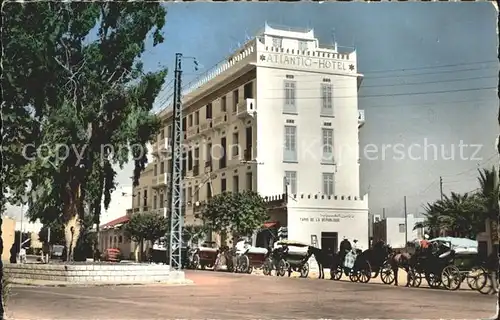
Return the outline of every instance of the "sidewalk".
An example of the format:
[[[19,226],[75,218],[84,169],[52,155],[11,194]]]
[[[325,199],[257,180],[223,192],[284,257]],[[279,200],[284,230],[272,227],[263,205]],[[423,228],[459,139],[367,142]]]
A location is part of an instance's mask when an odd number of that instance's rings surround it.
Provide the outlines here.
[[[166,282],[137,283],[129,282],[86,282],[82,283],[62,281],[39,280],[27,279],[14,279],[10,278],[9,283],[13,286],[25,286],[48,287],[88,287],[111,286],[141,286],[164,285],[173,286],[186,285],[190,285],[194,282],[188,279],[178,280],[174,280]]]

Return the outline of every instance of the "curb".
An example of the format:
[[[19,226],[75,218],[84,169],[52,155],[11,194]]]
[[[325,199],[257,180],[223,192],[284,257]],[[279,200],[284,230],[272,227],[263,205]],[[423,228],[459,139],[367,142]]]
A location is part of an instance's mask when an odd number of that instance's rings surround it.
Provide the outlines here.
[[[48,282],[42,283],[34,281],[28,281],[17,279],[10,279],[9,281],[11,286],[16,287],[106,287],[129,286],[163,286],[161,285],[170,286],[176,286],[193,285],[194,283],[193,281],[188,279],[180,280],[175,280],[164,282],[153,282],[131,283],[74,283],[68,282],[66,283],[62,282],[52,283]]]

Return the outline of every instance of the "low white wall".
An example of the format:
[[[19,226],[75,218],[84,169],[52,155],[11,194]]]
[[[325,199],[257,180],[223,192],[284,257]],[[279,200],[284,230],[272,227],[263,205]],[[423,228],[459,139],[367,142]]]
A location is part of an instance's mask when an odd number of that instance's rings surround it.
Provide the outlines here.
[[[83,264],[79,265],[49,264],[8,264],[4,265],[4,271],[10,278],[15,279],[43,280],[52,281],[62,281],[74,283],[84,283],[88,282],[97,283],[143,283],[160,282],[184,279],[184,272],[171,271],[169,265],[139,264],[119,264],[104,263],[100,264]]]

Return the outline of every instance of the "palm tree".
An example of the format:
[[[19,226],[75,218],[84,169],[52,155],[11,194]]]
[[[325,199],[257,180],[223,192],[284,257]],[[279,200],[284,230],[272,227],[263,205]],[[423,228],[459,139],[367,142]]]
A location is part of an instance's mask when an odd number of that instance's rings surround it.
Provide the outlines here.
[[[475,238],[482,228],[484,221],[482,218],[482,205],[480,199],[477,195],[468,193],[462,194],[452,192],[450,196],[444,196],[443,199],[426,205],[424,215],[427,219],[422,223],[415,226],[428,228],[434,237],[442,231],[446,231],[454,236],[459,237]]]
[[[498,174],[493,166],[491,170],[486,169],[480,170],[478,179],[480,186],[480,191],[478,192],[478,196],[481,200],[483,221],[489,221],[490,231],[490,236],[492,243],[498,243],[499,237],[498,223],[499,213],[499,203],[500,189],[498,179]]]

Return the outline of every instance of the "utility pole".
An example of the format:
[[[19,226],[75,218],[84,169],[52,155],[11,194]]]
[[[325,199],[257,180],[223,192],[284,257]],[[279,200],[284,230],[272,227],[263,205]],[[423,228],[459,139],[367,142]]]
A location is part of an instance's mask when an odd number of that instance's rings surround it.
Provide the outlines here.
[[[173,111],[172,140],[171,143],[172,156],[171,169],[171,205],[170,218],[171,222],[169,248],[169,264],[172,270],[180,270],[182,265],[182,253],[181,255],[182,245],[183,216],[182,207],[182,195],[181,191],[182,185],[182,151],[183,139],[182,116],[181,93],[181,73],[182,75],[181,65],[182,53],[176,53],[174,76]]]
[[[382,215],[382,219],[385,219],[386,215],[385,210],[385,206],[383,209]]]
[[[440,177],[440,195],[442,201],[443,199],[443,181],[441,175]]]
[[[408,240],[408,225],[407,216],[408,218],[407,211],[407,205],[406,196],[404,196],[404,206],[405,224],[405,247],[407,246]]]

